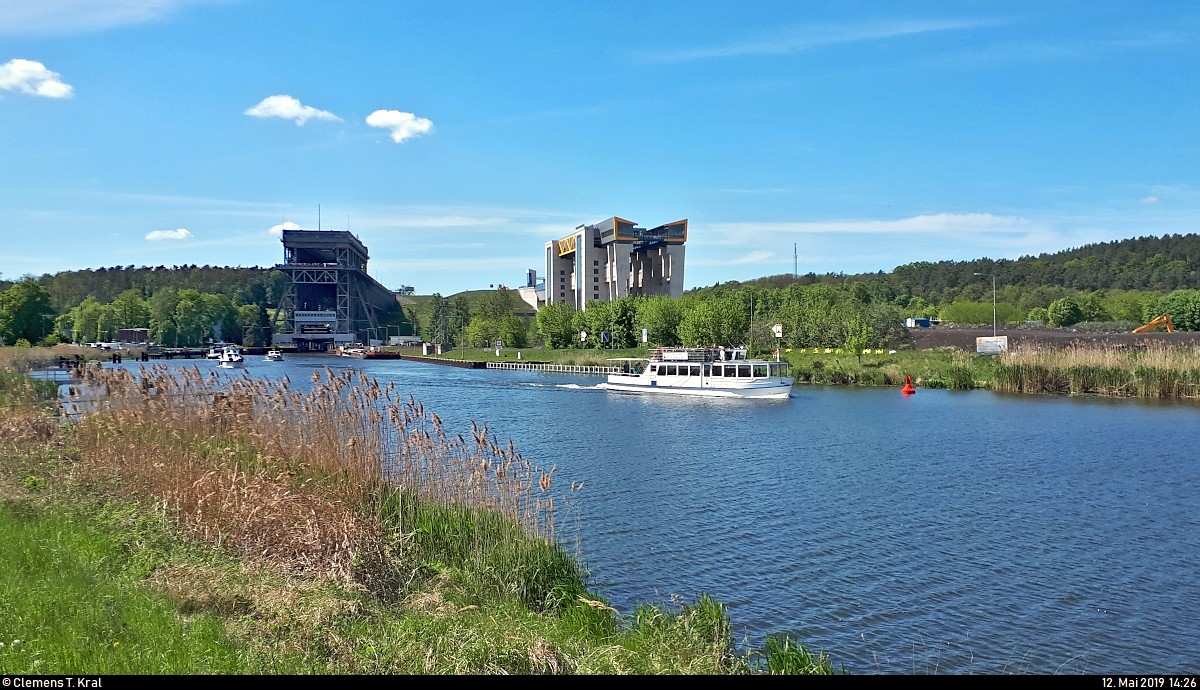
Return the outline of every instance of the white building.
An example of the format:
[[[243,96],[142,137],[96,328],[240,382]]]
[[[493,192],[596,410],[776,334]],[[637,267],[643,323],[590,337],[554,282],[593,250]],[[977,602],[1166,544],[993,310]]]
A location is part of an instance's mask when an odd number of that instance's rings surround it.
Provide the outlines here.
[[[545,261],[544,304],[571,303],[576,309],[585,310],[588,301],[611,301],[627,295],[666,295],[676,299],[683,293],[685,248],[688,220],[682,220],[649,229],[639,228],[633,222],[614,217],[593,225],[580,225],[572,235],[545,243]]]

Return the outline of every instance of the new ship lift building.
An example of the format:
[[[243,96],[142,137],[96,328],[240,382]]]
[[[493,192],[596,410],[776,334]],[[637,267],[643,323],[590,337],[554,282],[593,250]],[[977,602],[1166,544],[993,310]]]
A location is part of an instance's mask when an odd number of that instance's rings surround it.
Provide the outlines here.
[[[295,345],[298,350],[322,350],[345,343],[367,343],[379,339],[379,321],[381,316],[399,307],[394,293],[367,274],[368,249],[356,236],[346,231],[283,230],[285,262],[274,267],[286,274],[288,279],[275,318],[274,345]]]
[[[610,302],[622,296],[664,295],[679,299],[683,291],[685,246],[688,223],[686,219],[648,229],[638,228],[634,222],[615,217],[591,225],[580,225],[572,235],[545,243],[545,304],[568,302],[579,310],[585,310],[588,301]]]

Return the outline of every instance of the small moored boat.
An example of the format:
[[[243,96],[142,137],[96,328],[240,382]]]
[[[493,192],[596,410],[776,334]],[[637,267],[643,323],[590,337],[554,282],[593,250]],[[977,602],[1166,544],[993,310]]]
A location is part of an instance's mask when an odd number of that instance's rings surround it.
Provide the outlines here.
[[[242,368],[246,365],[239,349],[235,347],[227,347],[221,349],[218,367],[227,369]]]
[[[643,393],[657,393],[714,397],[759,398],[788,398],[795,379],[789,375],[788,362],[747,359],[747,348],[660,348],[653,351],[649,359],[627,359],[613,360],[623,362],[621,373],[610,374],[606,383],[599,384],[599,388],[620,392]]]
[[[271,362],[278,362],[284,360],[283,354],[280,350],[276,349],[272,349],[267,352],[264,361]]]

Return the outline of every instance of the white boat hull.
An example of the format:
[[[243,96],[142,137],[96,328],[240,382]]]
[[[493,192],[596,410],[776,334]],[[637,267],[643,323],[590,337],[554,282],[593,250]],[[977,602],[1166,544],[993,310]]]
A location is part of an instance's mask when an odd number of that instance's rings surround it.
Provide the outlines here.
[[[244,368],[244,362],[240,361],[222,361],[218,364],[218,368],[232,369],[239,368]]]
[[[793,379],[783,379],[778,383],[740,387],[712,387],[653,385],[615,381],[611,377],[608,382],[599,384],[597,388],[618,392],[681,395],[705,397],[740,398],[784,399],[790,397]]]

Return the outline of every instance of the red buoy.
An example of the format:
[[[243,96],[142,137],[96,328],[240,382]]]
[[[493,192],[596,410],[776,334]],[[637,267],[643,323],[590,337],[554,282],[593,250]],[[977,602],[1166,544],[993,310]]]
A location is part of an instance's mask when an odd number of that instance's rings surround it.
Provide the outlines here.
[[[905,395],[910,395],[915,393],[915,389],[912,385],[911,380],[911,376],[906,376],[906,381],[904,386],[901,392]]]

